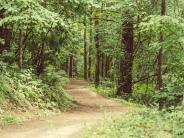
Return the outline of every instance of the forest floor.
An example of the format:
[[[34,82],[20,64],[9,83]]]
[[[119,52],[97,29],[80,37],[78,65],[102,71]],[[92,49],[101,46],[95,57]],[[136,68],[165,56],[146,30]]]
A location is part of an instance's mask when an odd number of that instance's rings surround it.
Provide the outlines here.
[[[10,125],[8,126],[3,126],[0,130],[0,137],[3,138],[76,138],[79,136],[79,132],[84,128],[92,126],[99,123],[103,119],[105,115],[113,116],[114,117],[119,116],[128,112],[129,110],[129,106],[125,104],[119,103],[111,99],[106,98],[94,92],[88,88],[88,84],[86,81],[78,80],[72,80],[70,84],[66,87],[66,91],[73,96],[75,102],[75,106],[70,111],[64,112],[56,116],[48,117],[41,120],[33,120],[25,122],[21,124]]]

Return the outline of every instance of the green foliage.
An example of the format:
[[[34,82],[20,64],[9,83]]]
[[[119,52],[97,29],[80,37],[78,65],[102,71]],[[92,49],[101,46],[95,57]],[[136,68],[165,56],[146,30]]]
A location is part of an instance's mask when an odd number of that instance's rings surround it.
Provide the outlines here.
[[[164,77],[164,81],[166,82],[166,86],[160,91],[155,91],[155,86],[152,84],[147,84],[143,83],[135,84],[134,87],[132,95],[129,100],[130,101],[134,103],[138,103],[143,105],[152,106],[156,106],[161,105],[162,107],[160,108],[168,108],[173,106],[176,107],[181,105],[183,98],[183,91],[184,83],[183,79],[173,75],[168,75]],[[94,85],[91,85],[94,90],[103,95],[110,97],[115,97],[116,92],[116,88],[114,87],[117,85],[110,81],[101,81],[101,83],[96,89]]]
[[[60,18],[59,14],[52,12],[46,9],[42,6],[37,1],[33,0],[14,0],[7,2],[3,0],[0,3],[1,8],[0,9],[1,10],[5,10],[5,18],[3,18],[0,22],[0,26],[2,26],[4,24],[14,24],[18,26],[26,29],[28,26],[33,27],[33,24],[36,28],[35,29],[39,32],[46,32],[46,28],[52,26],[53,28],[59,25],[64,26],[66,26],[65,25],[64,21]]]
[[[150,106],[156,104],[155,99],[154,100],[155,93],[154,86],[151,84],[137,84],[135,85],[134,86],[134,90],[131,98],[130,101],[135,102],[137,102],[141,104],[146,104],[144,105]]]
[[[158,91],[155,95],[155,98],[156,102],[160,103],[163,109],[164,106],[166,108],[172,106],[180,106],[182,102],[183,98],[183,92],[184,82],[183,77],[179,77],[173,74],[168,74],[168,75],[164,77],[164,79],[167,85],[159,92]]]
[[[17,123],[18,121],[18,120],[15,115],[14,115],[9,112],[5,112],[7,113],[0,114],[0,124],[8,125]]]
[[[48,103],[49,101],[53,102],[51,104],[52,106],[50,107],[54,106],[59,107],[61,109],[66,109],[66,108],[71,106],[71,102],[72,98],[69,94],[65,92],[64,87],[69,81],[69,80],[66,75],[64,71],[60,71],[56,72],[52,70],[52,71],[47,73],[47,75],[43,77],[44,83],[46,83],[49,87],[47,92],[46,90],[45,97],[46,98],[48,98]]]
[[[174,110],[169,112],[163,111],[158,111],[154,109],[144,109],[140,111],[135,113],[131,113],[123,116],[117,119],[105,120],[103,124],[99,127],[90,129],[81,136],[83,138],[135,138],[147,138],[149,137],[154,138],[161,137],[168,138],[172,137],[176,138],[180,138],[184,137],[184,114],[182,111]]]
[[[91,85],[92,89],[98,92],[98,93],[108,97],[115,97],[116,87],[115,89],[116,85],[117,84],[113,84],[115,83],[108,80],[104,81],[101,81],[101,84],[97,87],[96,88],[94,84]]]
[[[155,85],[151,84],[137,83],[139,84],[134,85],[134,91],[132,97],[132,101],[147,105],[149,106],[158,105],[158,104],[163,107],[160,108],[167,108],[173,106],[175,106],[176,107],[181,105],[183,98],[183,89],[184,85],[183,74],[181,71],[178,75],[178,73],[168,74],[164,75],[163,77],[165,84],[165,85],[162,90],[159,91],[155,91]]]
[[[53,74],[45,75],[48,77],[44,78],[38,77],[32,73],[32,70],[28,70],[16,71],[16,69],[12,69],[3,64],[0,81],[1,89],[1,94],[0,96],[2,100],[9,99],[10,101],[18,106],[25,106],[27,100],[29,102],[34,106],[37,106],[44,109],[47,108],[47,109],[51,109],[55,108],[64,109],[70,106],[71,104],[71,97],[67,94],[66,93],[63,88],[66,84],[68,80],[65,75],[61,72],[51,73]]]

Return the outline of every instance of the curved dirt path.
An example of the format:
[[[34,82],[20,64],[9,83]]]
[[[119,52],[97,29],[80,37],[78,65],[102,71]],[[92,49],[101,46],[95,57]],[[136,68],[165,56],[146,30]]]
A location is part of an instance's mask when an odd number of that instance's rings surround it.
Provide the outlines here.
[[[94,125],[104,118],[104,112],[107,112],[113,116],[117,116],[123,114],[124,114],[128,111],[128,107],[126,106],[104,97],[92,91],[87,88],[87,82],[80,80],[72,80],[70,84],[66,88],[69,93],[73,96],[76,104],[76,106],[73,110],[66,112],[62,113],[59,115],[42,120],[38,120],[27,122],[23,123],[25,124],[9,126],[4,128],[0,128],[0,138],[77,138],[80,130],[85,127],[88,126]]]

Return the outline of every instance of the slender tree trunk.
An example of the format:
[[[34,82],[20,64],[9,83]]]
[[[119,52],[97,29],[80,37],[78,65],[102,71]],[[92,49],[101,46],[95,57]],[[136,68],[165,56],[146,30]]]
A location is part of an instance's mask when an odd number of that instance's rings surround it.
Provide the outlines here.
[[[130,16],[127,20],[127,18],[124,19],[124,22],[122,26],[122,40],[121,44],[122,48],[122,52],[124,52],[124,56],[121,58],[120,65],[120,77],[117,91],[117,95],[120,96],[125,96],[125,98],[127,98],[131,95],[132,91],[132,76],[133,58],[133,26],[133,22]]]
[[[88,79],[91,80],[91,71],[92,57],[92,50],[93,42],[92,29],[93,22],[92,21],[92,17],[93,9],[91,5],[91,11],[90,24],[90,43],[88,53],[89,54],[88,57]]]
[[[101,73],[102,79],[104,76],[104,55],[105,54],[101,53]]]
[[[95,34],[96,32],[95,37],[95,41],[96,53],[95,58],[96,56],[95,60],[96,58],[95,63],[95,83],[96,87],[99,85],[100,81],[100,52],[99,47],[100,47],[99,32],[99,20],[97,16],[95,19],[95,32],[96,30]]]
[[[42,74],[44,70],[44,53],[45,47],[45,43],[46,42],[42,41],[41,47],[38,57],[37,68],[37,72],[38,74]]]
[[[110,64],[110,60],[109,56],[106,55],[105,58],[105,69],[104,74],[105,72],[104,76],[105,78],[109,78],[109,74]]]
[[[87,80],[87,34],[86,21],[86,15],[84,18],[84,79]]]
[[[69,67],[68,63],[69,65],[68,58],[67,56],[65,66],[65,71],[67,75],[68,73],[68,65]]]
[[[157,82],[156,86],[157,90],[161,90],[163,86],[163,80],[162,76],[163,72],[162,65],[163,67],[163,58],[164,56],[163,49],[162,46],[159,50],[157,57],[157,67],[156,71],[157,75]],[[166,4],[165,0],[162,0],[161,3],[161,15],[164,16],[166,15]],[[160,43],[163,43],[164,39],[164,35],[163,32],[160,32]]]
[[[182,107],[183,112],[184,110],[184,94],[183,92],[183,96]]]
[[[24,35],[22,30],[20,30],[19,35],[19,50],[18,63],[19,68],[22,69],[23,61],[23,53],[24,43],[23,45],[24,41]]]
[[[0,26],[0,38],[4,40],[4,44],[1,44],[0,42],[0,53],[1,53],[5,50],[9,49],[10,47],[11,38],[12,34],[10,29],[9,29],[5,26]],[[4,10],[0,10],[0,19],[3,19],[4,17]]]
[[[33,48],[30,48],[31,56],[30,64],[36,65],[34,64],[36,64],[35,59],[35,52]],[[31,43],[32,47],[36,47],[36,45],[34,39],[32,39]],[[33,36],[35,35],[32,34],[32,38],[35,38]]]
[[[70,64],[69,69],[69,77],[72,78],[73,76],[73,55],[70,55],[69,59],[70,57],[69,62],[70,60],[69,66]]]
[[[77,77],[78,75],[77,60],[74,58],[73,59],[73,77]]]

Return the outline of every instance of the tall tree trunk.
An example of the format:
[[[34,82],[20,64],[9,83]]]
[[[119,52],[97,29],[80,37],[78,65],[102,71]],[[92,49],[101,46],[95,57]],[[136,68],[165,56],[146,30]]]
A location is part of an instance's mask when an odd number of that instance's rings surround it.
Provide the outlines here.
[[[159,50],[158,54],[157,55],[157,67],[156,71],[157,77],[157,81],[156,86],[157,90],[161,90],[163,86],[163,80],[162,76],[163,72],[162,65],[163,67],[163,59],[164,55],[162,46]],[[165,0],[162,0],[161,3],[161,15],[164,16],[166,15],[166,4]],[[164,39],[164,35],[163,32],[160,32],[160,43],[163,43]]]
[[[117,91],[117,95],[120,96],[125,96],[125,98],[127,98],[131,95],[132,91],[132,76],[133,58],[133,26],[133,22],[131,17],[126,17],[122,26],[122,40],[121,44],[122,48],[122,52],[124,52],[124,56],[121,58],[120,65],[120,77]],[[129,16],[128,14],[127,16]]]
[[[95,43],[96,53],[95,58],[96,56],[95,60],[96,58],[95,63],[95,83],[96,87],[99,85],[100,81],[100,52],[99,47],[100,47],[99,32],[99,20],[97,16],[95,19],[95,32],[96,30],[95,35]]]
[[[183,112],[184,110],[184,94],[183,92],[183,96],[182,107]]]
[[[77,77],[78,75],[78,71],[77,62],[77,58],[76,60],[73,56],[73,77]]]
[[[37,72],[38,74],[42,74],[44,70],[44,53],[45,47],[45,43],[46,42],[42,41],[42,45],[38,56],[37,68]]]
[[[68,65],[69,67],[68,63],[69,64],[68,60],[68,56],[66,59],[65,66],[65,71],[67,75],[69,71],[68,70]]]
[[[5,50],[9,49],[10,47],[11,38],[12,34],[10,28],[9,30],[7,26],[0,26],[0,38],[4,40],[4,44],[1,44],[0,42],[0,53],[1,53]],[[3,19],[4,17],[4,10],[0,10],[0,19]]]
[[[86,15],[84,18],[84,79],[87,80],[87,34],[86,21]]]
[[[18,65],[20,69],[22,69],[23,61],[23,53],[24,43],[23,45],[24,41],[24,35],[22,30],[20,30],[19,35],[19,49],[17,50],[19,50],[18,54],[19,52],[18,57]]]
[[[104,76],[104,55],[105,54],[101,53],[101,73],[102,79]]]
[[[104,74],[105,72],[104,76],[105,78],[109,78],[109,74],[110,64],[110,60],[109,56],[106,55],[105,58],[105,69]]]
[[[92,50],[93,42],[92,29],[93,22],[92,21],[92,17],[93,9],[91,5],[91,11],[90,15],[91,13],[90,22],[90,43],[88,53],[89,54],[88,57],[88,79],[91,80],[91,71],[92,57]]]
[[[69,62],[69,77],[72,78],[73,76],[73,55],[70,55],[69,60],[70,64]]]

